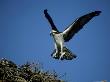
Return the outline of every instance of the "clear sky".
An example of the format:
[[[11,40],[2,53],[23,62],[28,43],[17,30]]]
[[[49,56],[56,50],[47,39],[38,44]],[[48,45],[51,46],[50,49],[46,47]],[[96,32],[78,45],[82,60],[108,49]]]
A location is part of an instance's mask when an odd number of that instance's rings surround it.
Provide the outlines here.
[[[6,58],[13,61],[17,64],[23,64],[27,61],[34,62],[40,61],[39,62],[43,63],[43,65],[44,69],[49,70],[55,70],[57,73],[62,75],[66,73],[66,77],[62,78],[65,79],[69,81],[70,82],[91,82],[103,80],[108,80],[106,81],[110,82],[110,29],[110,10],[109,5],[110,7],[110,1],[108,0],[0,0],[0,58]],[[53,41],[49,34],[51,30],[49,24],[45,18],[43,12],[44,9],[48,9],[48,13],[53,17],[54,22],[60,31],[62,31],[78,17],[93,11],[98,10],[102,11],[101,15],[94,18],[87,24],[86,24],[84,29],[82,29],[72,40],[71,39],[67,45],[71,51],[77,55],[77,57],[75,60],[67,61],[59,61],[54,59],[49,55],[53,52],[54,46]]]

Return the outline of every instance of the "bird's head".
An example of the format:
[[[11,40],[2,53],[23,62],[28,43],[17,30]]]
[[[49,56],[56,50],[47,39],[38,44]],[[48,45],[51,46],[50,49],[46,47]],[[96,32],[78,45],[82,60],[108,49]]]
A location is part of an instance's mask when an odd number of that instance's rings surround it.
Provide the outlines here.
[[[58,32],[54,30],[53,29],[50,33],[50,36],[53,35],[60,33]]]

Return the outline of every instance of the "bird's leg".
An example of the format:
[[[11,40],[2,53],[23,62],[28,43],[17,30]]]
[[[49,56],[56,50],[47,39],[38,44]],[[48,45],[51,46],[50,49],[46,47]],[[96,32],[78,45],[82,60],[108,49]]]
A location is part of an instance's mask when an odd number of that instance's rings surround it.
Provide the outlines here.
[[[57,52],[58,54],[58,49],[56,43],[55,44],[55,52],[52,56],[52,57],[56,57]]]
[[[61,43],[61,53],[60,51],[61,54],[60,59],[62,60],[63,57],[65,53],[63,50],[63,46],[64,48],[62,41]]]

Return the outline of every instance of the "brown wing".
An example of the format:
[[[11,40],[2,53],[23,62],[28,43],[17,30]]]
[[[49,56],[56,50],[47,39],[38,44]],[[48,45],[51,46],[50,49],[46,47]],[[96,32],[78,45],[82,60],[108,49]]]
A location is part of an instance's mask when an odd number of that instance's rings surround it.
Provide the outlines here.
[[[52,28],[52,30],[59,32],[54,24],[52,19],[48,13],[46,8],[44,11],[45,16],[50,24]]]
[[[83,16],[82,16],[72,23],[68,28],[64,30],[63,35],[65,43],[66,42],[70,40],[79,30],[83,28],[84,25],[90,21],[93,17],[97,16],[102,12],[100,11],[95,11],[93,12],[92,12]]]

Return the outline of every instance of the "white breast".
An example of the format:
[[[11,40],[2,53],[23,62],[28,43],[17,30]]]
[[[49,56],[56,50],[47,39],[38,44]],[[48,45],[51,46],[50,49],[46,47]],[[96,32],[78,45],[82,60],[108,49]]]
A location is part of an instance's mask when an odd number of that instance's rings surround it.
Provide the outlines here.
[[[54,34],[54,36],[53,37],[56,43],[64,43],[64,41],[62,33],[58,33],[60,34]]]

